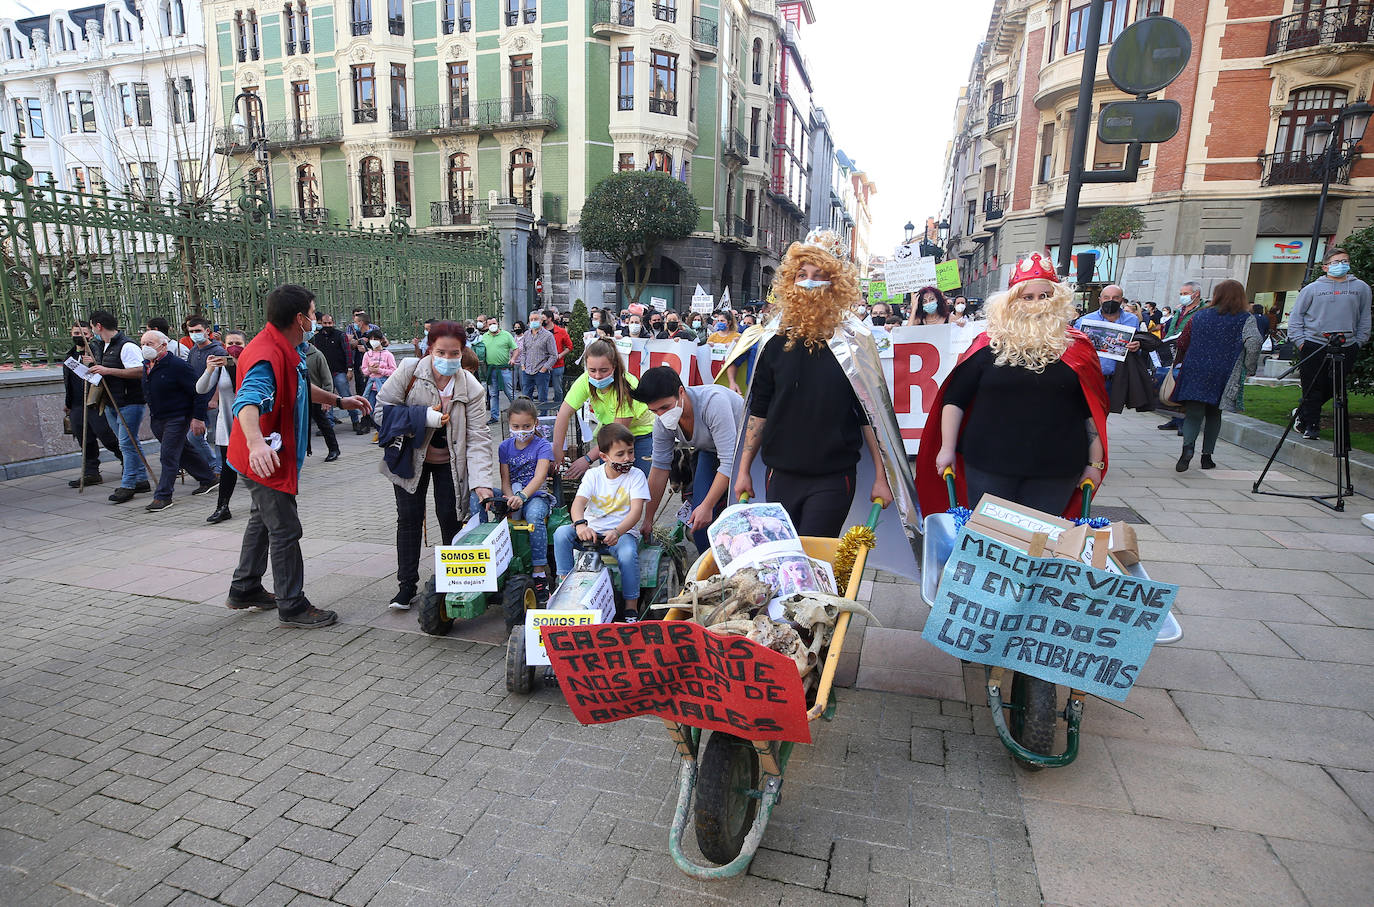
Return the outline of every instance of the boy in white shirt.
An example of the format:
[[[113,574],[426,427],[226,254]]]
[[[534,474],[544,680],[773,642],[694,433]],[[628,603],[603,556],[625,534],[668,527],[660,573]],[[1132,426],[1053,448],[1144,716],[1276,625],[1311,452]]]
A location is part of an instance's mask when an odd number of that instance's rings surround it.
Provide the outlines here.
[[[599,535],[603,544],[613,549],[620,567],[621,589],[625,601],[624,620],[629,623],[638,620],[640,584],[638,546],[640,534],[637,528],[650,495],[645,473],[635,468],[634,437],[627,427],[613,422],[602,427],[597,434],[597,446],[603,452],[604,462],[600,468],[590,469],[583,478],[570,510],[573,523],[559,527],[554,534],[556,569],[561,584],[573,567],[575,537],[586,543],[595,543]]]

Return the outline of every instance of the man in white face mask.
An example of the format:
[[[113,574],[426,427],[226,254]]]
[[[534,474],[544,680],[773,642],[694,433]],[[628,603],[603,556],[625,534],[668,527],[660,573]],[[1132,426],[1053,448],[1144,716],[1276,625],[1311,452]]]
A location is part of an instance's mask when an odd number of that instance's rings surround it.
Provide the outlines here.
[[[693,486],[690,493],[691,509],[687,522],[699,551],[705,551],[709,546],[705,531],[725,502],[735,461],[737,441],[744,416],[744,398],[725,387],[717,385],[684,387],[677,372],[666,366],[657,366],[644,373],[631,395],[656,415],[653,433],[653,450],[649,480],[650,497],[641,531],[648,538],[667,486],[674,450],[680,442],[695,450]]]
[[[218,488],[218,479],[209,462],[196,446],[187,444],[188,430],[197,422],[203,432],[209,394],[201,395],[196,392],[197,373],[184,361],[175,355],[169,355],[169,338],[159,331],[148,331],[141,338],[144,366],[143,389],[147,401],[152,432],[160,441],[160,478],[152,501],[145,509],[150,512],[159,512],[172,506],[172,498],[178,473],[183,469],[199,483],[192,495],[203,495]]]

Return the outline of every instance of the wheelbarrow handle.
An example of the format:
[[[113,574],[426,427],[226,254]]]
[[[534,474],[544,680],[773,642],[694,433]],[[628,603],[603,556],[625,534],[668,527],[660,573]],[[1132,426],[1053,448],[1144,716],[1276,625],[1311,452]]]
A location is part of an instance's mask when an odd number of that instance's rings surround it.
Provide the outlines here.
[[[1089,519],[1091,515],[1091,507],[1093,496],[1096,486],[1094,482],[1090,479],[1084,479],[1080,484],[1082,495],[1081,517],[1084,519]]]
[[[941,473],[945,481],[948,494],[950,508],[952,509],[958,506],[957,502],[956,481],[956,475],[953,466],[947,466]]]
[[[884,505],[880,499],[875,498],[872,502],[872,505],[868,519],[865,524],[868,529],[872,530],[876,530]]]

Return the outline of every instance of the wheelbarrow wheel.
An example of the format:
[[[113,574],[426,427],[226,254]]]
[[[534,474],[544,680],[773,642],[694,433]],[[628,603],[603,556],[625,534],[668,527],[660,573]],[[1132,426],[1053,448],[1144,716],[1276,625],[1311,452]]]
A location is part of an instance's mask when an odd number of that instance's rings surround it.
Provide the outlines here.
[[[695,803],[695,821],[697,841],[703,856],[712,862],[721,865],[728,864],[739,855],[755,817],[759,801],[748,794],[759,787],[760,777],[758,758],[751,744],[740,738],[718,731],[711,734],[700,757]]]
[[[435,581],[432,577],[427,583],[418,610],[418,623],[423,632],[432,635],[445,635],[451,630],[454,620],[447,616],[445,608],[445,594],[435,590]]]
[[[525,645],[525,625],[517,625],[511,629],[508,639],[506,655],[506,686],[509,693],[528,694],[534,686],[535,669],[527,664]]]
[[[1022,746],[1031,751],[1043,755],[1052,755],[1057,722],[1057,688],[1053,683],[1018,672],[1013,677],[1010,703],[1011,707],[1008,724],[1012,737]],[[1044,767],[1019,759],[1027,769],[1038,770]]]

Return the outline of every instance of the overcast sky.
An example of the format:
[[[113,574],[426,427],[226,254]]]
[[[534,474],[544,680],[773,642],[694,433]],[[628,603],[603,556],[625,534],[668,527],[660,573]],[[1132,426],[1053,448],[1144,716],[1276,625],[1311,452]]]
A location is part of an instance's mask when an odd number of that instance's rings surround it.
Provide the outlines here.
[[[909,220],[920,228],[926,217],[940,214],[945,149],[950,138],[959,89],[965,84],[976,48],[985,35],[994,0],[811,0],[817,22],[802,32],[801,44],[811,64],[815,103],[824,108],[839,146],[875,182],[878,193],[873,201],[873,231],[870,241],[873,253],[887,255],[903,238],[903,225]]]

